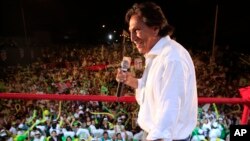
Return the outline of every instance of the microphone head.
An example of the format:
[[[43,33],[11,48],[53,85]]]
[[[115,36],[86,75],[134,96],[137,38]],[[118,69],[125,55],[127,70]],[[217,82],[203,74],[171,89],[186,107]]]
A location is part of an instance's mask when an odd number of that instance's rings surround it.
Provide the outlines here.
[[[131,58],[129,57],[124,57],[121,63],[121,70],[126,71],[130,68]]]
[[[126,71],[129,69],[129,62],[127,60],[123,60],[121,63],[121,70]]]

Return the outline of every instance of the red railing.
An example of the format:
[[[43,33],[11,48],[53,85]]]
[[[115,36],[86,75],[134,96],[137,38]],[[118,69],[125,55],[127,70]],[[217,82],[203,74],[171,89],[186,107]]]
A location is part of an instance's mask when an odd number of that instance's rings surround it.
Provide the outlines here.
[[[98,101],[117,102],[135,102],[135,97],[133,96],[125,96],[119,97],[113,96],[93,95],[79,95],[59,94],[41,94],[21,93],[0,93],[0,99],[15,99],[34,100],[43,100],[41,99],[50,100],[64,100],[83,101]],[[250,101],[246,98],[211,98],[199,97],[198,102],[200,103],[198,104],[211,103],[230,104],[243,104],[244,106],[241,119],[241,124],[247,124],[248,122],[250,105]]]

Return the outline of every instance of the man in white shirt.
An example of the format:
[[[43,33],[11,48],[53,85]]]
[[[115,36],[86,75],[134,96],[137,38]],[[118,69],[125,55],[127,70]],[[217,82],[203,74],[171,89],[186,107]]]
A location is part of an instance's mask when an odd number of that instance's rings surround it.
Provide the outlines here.
[[[173,32],[173,28],[168,23],[160,7],[154,3],[150,2],[144,2],[146,3],[135,4],[128,11],[125,18],[129,26],[130,36],[131,40],[135,45],[138,51],[143,54],[146,60],[146,66],[142,78],[138,79],[133,76],[130,72],[123,72],[119,68],[116,77],[117,82],[122,82],[136,90],[136,99],[140,107],[138,115],[138,123],[145,132],[145,140],[150,141],[154,140],[161,141],[188,141],[191,134],[197,123],[197,115],[198,107],[197,92],[195,70],[191,56],[185,48],[174,40],[169,37]]]
[[[45,141],[45,139],[46,141],[45,136],[43,136],[39,130],[36,130],[35,133],[34,140],[32,141]]]

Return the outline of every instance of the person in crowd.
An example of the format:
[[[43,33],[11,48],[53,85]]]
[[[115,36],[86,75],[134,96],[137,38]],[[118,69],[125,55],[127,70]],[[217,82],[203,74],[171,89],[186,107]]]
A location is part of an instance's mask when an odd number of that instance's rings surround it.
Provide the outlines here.
[[[37,130],[36,130],[33,141],[46,141],[46,139],[44,135],[42,135],[41,131]]]
[[[62,141],[62,138],[58,135],[57,134],[56,130],[53,130],[51,133],[51,135],[49,139],[47,140],[50,141]]]
[[[104,131],[102,137],[97,140],[100,141],[111,141],[111,137],[110,139],[109,135],[107,131]]]
[[[73,140],[71,136],[67,136],[66,139],[66,141],[73,141]]]

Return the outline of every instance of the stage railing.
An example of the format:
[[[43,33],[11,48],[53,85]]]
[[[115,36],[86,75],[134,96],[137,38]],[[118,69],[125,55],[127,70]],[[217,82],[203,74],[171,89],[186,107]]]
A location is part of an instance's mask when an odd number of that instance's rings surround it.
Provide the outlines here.
[[[118,97],[114,96],[94,95],[79,95],[59,94],[41,94],[21,93],[0,93],[0,99],[15,99],[34,100],[43,100],[41,99],[48,100],[62,100],[81,101],[97,101],[116,102],[136,102],[135,97],[133,96],[126,96]],[[244,106],[241,119],[241,124],[247,124],[248,122],[250,105],[250,101],[248,99],[242,98],[213,98],[199,97],[198,100],[199,104],[211,103],[226,104],[243,104]]]

